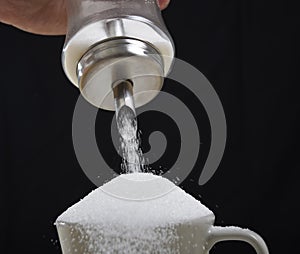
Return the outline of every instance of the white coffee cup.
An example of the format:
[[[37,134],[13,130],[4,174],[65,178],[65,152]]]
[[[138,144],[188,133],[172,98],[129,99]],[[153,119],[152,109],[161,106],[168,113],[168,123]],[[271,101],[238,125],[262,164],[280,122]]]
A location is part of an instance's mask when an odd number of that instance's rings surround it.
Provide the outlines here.
[[[56,223],[63,254],[80,254],[119,253],[129,254],[134,253],[165,253],[208,254],[210,249],[218,242],[230,240],[243,241],[249,243],[255,250],[259,254],[269,254],[268,249],[263,239],[257,234],[250,230],[237,227],[224,227],[214,226],[215,215],[209,210],[204,217],[200,215],[192,218],[188,218],[183,221],[174,224],[171,232],[176,232],[176,235],[171,234],[168,241],[162,244],[150,245],[140,244],[140,250],[130,251],[126,250],[126,241],[123,242],[122,248],[113,251],[96,248],[91,243],[91,228],[86,226],[79,222],[73,221],[64,221],[59,217]],[[164,178],[148,174],[139,173],[134,175],[130,174],[126,175],[122,175],[112,180],[110,183],[100,187],[103,194],[116,202],[122,201],[123,202],[139,202],[140,205],[151,200],[158,199],[162,197],[166,200],[175,191],[179,188]],[[123,236],[121,235],[117,238],[104,234],[102,230],[97,236],[99,241],[104,241],[112,246],[121,244]],[[154,228],[152,234],[157,234]],[[132,242],[127,241],[128,244],[132,244]]]

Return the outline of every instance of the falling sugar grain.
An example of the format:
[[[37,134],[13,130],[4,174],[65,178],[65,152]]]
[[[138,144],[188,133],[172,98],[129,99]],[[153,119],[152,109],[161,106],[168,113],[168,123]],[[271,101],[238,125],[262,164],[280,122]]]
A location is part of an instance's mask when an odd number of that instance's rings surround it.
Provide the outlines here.
[[[137,120],[135,114],[133,110],[127,106],[123,106],[118,112],[117,119],[117,125],[119,132],[121,136],[121,151],[123,159],[122,164],[122,169],[124,173],[135,173],[144,171],[144,160],[142,152],[140,146],[140,141],[139,136],[137,130]]]

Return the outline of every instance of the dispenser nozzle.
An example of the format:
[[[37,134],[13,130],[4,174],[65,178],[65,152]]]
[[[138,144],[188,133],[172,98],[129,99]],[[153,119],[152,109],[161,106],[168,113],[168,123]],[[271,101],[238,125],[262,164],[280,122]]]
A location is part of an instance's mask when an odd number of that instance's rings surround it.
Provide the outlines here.
[[[133,96],[133,83],[129,80],[123,80],[125,81],[120,81],[116,84],[113,85],[113,89],[115,104],[117,125],[119,132],[123,139],[130,140],[136,137],[137,128],[137,124],[136,115]]]

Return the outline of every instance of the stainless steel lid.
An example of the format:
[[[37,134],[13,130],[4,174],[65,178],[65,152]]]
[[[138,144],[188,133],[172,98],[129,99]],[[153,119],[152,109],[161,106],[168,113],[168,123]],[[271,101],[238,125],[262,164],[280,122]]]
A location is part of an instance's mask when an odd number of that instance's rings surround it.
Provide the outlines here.
[[[136,39],[120,37],[116,37],[113,39],[107,40],[93,46],[86,52],[80,60],[77,66],[77,70],[78,82],[81,92],[85,99],[95,106],[107,110],[115,110],[113,86],[124,80],[130,80],[133,85],[133,95],[136,107],[142,106],[153,99],[161,89],[163,82],[164,71],[163,60],[159,51],[148,43]],[[151,93],[144,92],[151,90]],[[153,92],[153,90],[158,92]]]

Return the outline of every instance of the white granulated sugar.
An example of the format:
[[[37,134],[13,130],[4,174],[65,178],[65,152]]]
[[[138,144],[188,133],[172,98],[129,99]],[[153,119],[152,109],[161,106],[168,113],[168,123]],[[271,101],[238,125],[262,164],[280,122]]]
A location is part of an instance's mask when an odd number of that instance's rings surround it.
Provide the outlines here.
[[[171,242],[176,240],[176,230],[174,226],[178,224],[211,214],[211,211],[190,195],[166,179],[162,177],[144,173],[134,173],[130,174],[129,192],[123,195],[130,197],[138,197],[137,193],[129,193],[130,191],[135,192],[141,192],[141,200],[127,200],[122,197],[116,197],[116,193],[124,193],[124,187],[126,190],[126,182],[123,175],[119,176],[101,187],[93,191],[83,199],[71,207],[57,218],[57,223],[63,222],[80,225],[85,234],[89,234],[90,247],[94,251],[88,253],[174,253],[174,249],[167,249]],[[161,195],[151,199],[144,198],[153,190],[170,190]],[[112,195],[103,190],[116,190]],[[135,185],[139,187],[134,189]]]
[[[204,216],[211,213],[210,210],[203,205],[197,200],[178,187],[174,185],[174,189],[165,195],[157,198],[144,201],[135,201],[116,198],[103,191],[101,187],[93,191],[80,201],[71,207],[56,220],[73,223],[91,223],[112,222],[121,223],[130,226],[135,224],[142,225],[160,225],[168,223],[176,223],[188,219]],[[148,173],[134,173],[130,175],[152,175]],[[169,182],[167,179],[157,176],[157,178],[161,178]],[[105,185],[109,185],[112,181],[105,184]]]
[[[141,148],[140,147],[140,141],[139,136],[137,130],[137,120],[134,112],[127,106],[123,106],[118,112],[117,123],[118,129],[121,136],[121,151],[123,160],[121,165],[123,172],[128,173],[135,173],[142,172],[144,165],[144,160]]]

